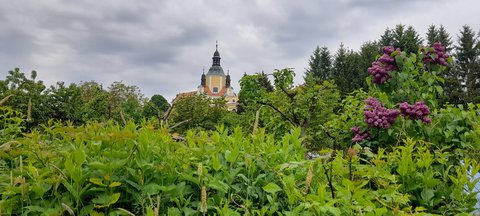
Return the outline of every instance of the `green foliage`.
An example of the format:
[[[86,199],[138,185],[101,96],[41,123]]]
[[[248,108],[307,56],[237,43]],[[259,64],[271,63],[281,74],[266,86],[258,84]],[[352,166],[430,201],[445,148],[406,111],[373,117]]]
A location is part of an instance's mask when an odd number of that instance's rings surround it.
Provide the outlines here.
[[[142,117],[142,112],[143,110],[141,102],[143,100],[143,96],[137,86],[129,86],[121,82],[113,82],[108,89],[108,116],[110,119],[114,119],[119,122],[124,122],[127,120],[131,120],[139,122]]]
[[[438,111],[433,114],[434,118],[434,122],[432,122],[435,126],[425,128],[424,135],[426,137],[432,142],[447,148],[462,149],[480,149],[480,135],[476,129],[480,118],[478,111],[480,107],[479,105],[470,104],[466,110],[463,106],[457,106],[457,107],[450,105],[438,110]]]
[[[82,110],[82,116],[84,120],[106,121],[108,118],[109,105],[108,102],[108,92],[104,89],[102,85],[93,81],[88,82],[80,83],[79,87],[81,91],[83,105]]]
[[[94,81],[84,82],[78,84],[72,83],[67,85],[63,82],[58,82],[47,89],[42,81],[37,79],[37,72],[33,70],[29,78],[17,68],[7,74],[5,80],[0,80],[0,98],[7,98],[8,95],[8,100],[2,101],[3,105],[9,106],[29,117],[24,123],[27,130],[37,127],[41,124],[45,123],[52,119],[71,122],[76,125],[83,124],[91,120],[100,121],[104,121],[112,119],[123,123],[130,120],[140,122],[143,117],[151,117],[152,111],[147,108],[148,104],[144,104],[143,96],[140,92],[138,87],[134,86],[129,86],[121,82],[114,82],[106,91],[101,84]],[[153,98],[159,109],[164,111],[168,108],[168,104],[165,99],[158,98],[156,94]]]
[[[12,109],[9,107],[5,107],[0,105],[0,144],[5,144],[1,146],[3,147],[1,148],[10,148],[10,144],[6,144],[10,141],[11,141],[18,136],[19,136],[24,128],[23,125],[24,121],[24,115],[21,113]]]
[[[71,84],[67,86],[62,82],[57,82],[56,86],[52,86],[45,91],[45,99],[48,112],[49,119],[55,119],[63,121],[71,121],[77,124],[83,123],[84,120],[82,115],[84,110],[84,104],[82,100],[82,92],[80,88],[75,84]]]
[[[176,99],[173,104],[172,120],[170,122],[172,128],[177,132],[184,133],[189,129],[193,129],[214,130],[216,126],[223,123],[223,119],[229,112],[226,108],[226,102],[224,98],[212,99],[209,98],[204,95],[193,95]]]
[[[37,71],[32,71],[29,78],[23,74],[18,67],[13,70],[9,71],[5,79],[0,81],[0,97],[3,98],[9,95],[13,95],[4,103],[4,105],[12,107],[13,109],[21,112],[25,115],[27,115],[29,101],[31,101],[31,121],[29,122],[29,126],[38,124],[41,122],[46,121],[48,116],[46,112],[45,103],[45,99],[42,95],[43,91],[45,90],[45,86],[42,81],[37,80]]]
[[[383,150],[373,153],[367,148],[356,146],[345,152],[328,150],[318,152],[321,156],[314,160],[304,160],[307,149],[302,146],[301,129],[295,129],[278,140],[261,129],[254,134],[246,134],[237,127],[230,135],[223,126],[210,133],[188,131],[184,144],[174,141],[166,129],[155,129],[149,124],[137,125],[130,123],[122,127],[112,123],[89,123],[81,128],[52,123],[42,131],[35,131],[18,138],[14,148],[0,151],[0,160],[3,165],[0,175],[0,208],[4,214],[16,214],[35,215],[41,213],[87,215],[147,215],[152,213],[198,215],[205,204],[207,214],[236,214],[271,215],[281,213],[287,215],[315,215],[322,214],[347,215],[422,214],[426,213],[451,214],[471,211],[475,200],[473,193],[467,193],[475,182],[470,182],[467,176],[470,169],[475,173],[480,167],[474,160],[465,160],[463,165],[451,166],[454,153],[435,148],[428,143],[407,138],[402,146],[396,147],[389,152]],[[206,191],[204,199],[201,194],[202,188]]]
[[[143,109],[143,115],[147,118],[160,118],[162,113],[166,112],[170,106],[167,100],[161,95],[156,94],[151,97],[149,101],[146,102]]]
[[[239,97],[242,101],[245,112],[243,115],[250,117],[252,120],[247,120],[250,124],[266,128],[268,132],[273,133],[280,137],[294,127],[300,127],[302,132],[302,137],[305,137],[305,143],[313,148],[328,146],[332,144],[331,138],[328,138],[328,133],[323,128],[323,123],[331,119],[339,99],[339,92],[331,82],[325,81],[320,85],[311,84],[307,85],[293,86],[293,80],[294,74],[292,70],[288,69],[276,70],[271,74],[274,79],[274,90],[270,91],[261,85],[260,78],[264,75],[258,74],[244,76],[240,82],[241,88],[239,93]]]
[[[384,156],[387,158],[387,164],[398,173],[401,184],[399,191],[411,195],[412,206],[422,206],[429,212],[445,215],[463,212],[473,212],[473,207],[477,201],[475,195],[474,188],[478,180],[472,181],[468,178],[469,172],[477,173],[480,169],[480,165],[477,161],[466,158],[462,166],[455,166],[455,170],[451,170],[457,162],[455,153],[445,151],[440,148],[435,149],[430,143],[419,143],[411,139],[406,139],[403,144],[394,151]]]
[[[352,135],[351,128],[355,126],[361,125],[364,121],[363,110],[365,106],[364,101],[369,97],[367,93],[361,90],[357,90],[347,95],[339,104],[337,115],[329,121],[325,123],[325,127],[328,132],[334,137],[337,143],[342,149],[351,146],[352,142],[351,143]]]

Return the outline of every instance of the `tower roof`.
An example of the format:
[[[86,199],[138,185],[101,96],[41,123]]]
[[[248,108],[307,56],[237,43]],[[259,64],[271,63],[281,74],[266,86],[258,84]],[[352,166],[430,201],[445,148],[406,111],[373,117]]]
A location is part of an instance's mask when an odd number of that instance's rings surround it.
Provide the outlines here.
[[[222,67],[221,68],[220,61],[221,59],[220,54],[218,50],[218,41],[216,44],[216,49],[212,58],[212,65],[209,70],[207,74],[208,75],[225,75],[225,74]]]

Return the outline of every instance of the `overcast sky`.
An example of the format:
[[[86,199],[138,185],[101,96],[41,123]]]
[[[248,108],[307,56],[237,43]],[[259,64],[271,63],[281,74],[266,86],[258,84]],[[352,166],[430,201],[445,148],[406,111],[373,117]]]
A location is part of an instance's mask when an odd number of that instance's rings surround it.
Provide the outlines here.
[[[232,77],[232,83],[237,93],[239,88],[238,81],[244,73],[267,72],[287,67],[295,68],[297,82],[301,81],[310,55],[317,45],[329,47],[334,54],[341,43],[356,51],[363,42],[378,39],[385,29],[400,23],[413,26],[424,37],[427,27],[432,24],[438,25],[443,24],[455,40],[462,25],[470,25],[477,33],[480,28],[480,1],[474,0],[326,0],[259,0],[255,1],[239,0],[186,0],[178,1],[144,0],[140,1],[114,0],[84,0],[80,1],[60,0],[0,0],[0,79],[4,79],[8,71],[18,66],[23,72],[38,71],[38,77],[48,85],[61,81],[68,83],[94,80],[108,87],[113,81],[122,81],[127,84],[138,86],[145,95],[161,94],[170,101],[177,93],[195,90],[199,84],[203,66],[208,71],[217,40],[224,70],[229,70]]]

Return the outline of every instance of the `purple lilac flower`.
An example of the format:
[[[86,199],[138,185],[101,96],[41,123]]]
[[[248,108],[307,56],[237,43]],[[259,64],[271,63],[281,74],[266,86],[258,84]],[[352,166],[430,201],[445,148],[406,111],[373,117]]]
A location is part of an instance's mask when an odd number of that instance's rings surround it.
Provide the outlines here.
[[[427,117],[430,113],[429,107],[422,101],[419,101],[412,105],[411,105],[406,102],[400,103],[399,104],[400,111],[402,116],[408,117],[413,120],[418,119],[419,119],[428,124],[432,122],[432,119],[431,119]]]
[[[442,46],[441,43],[438,42],[433,45],[433,49],[423,49],[422,47],[422,53],[423,53],[425,57],[422,60],[424,63],[437,64],[445,66],[449,65],[448,64],[447,60],[449,56],[445,52],[445,47]]]
[[[371,67],[367,69],[372,76],[372,81],[375,83],[380,84],[385,82],[390,78],[388,72],[397,69],[395,59],[391,54],[395,51],[401,52],[400,51],[399,49],[395,50],[396,49],[392,46],[386,46],[382,48],[383,54],[379,59],[373,62]]]
[[[377,99],[373,98],[369,98],[365,101],[367,105],[364,110],[364,113],[365,121],[370,127],[374,127],[387,129],[391,127],[399,113],[399,111],[394,109],[388,109],[384,107],[383,106]]]
[[[361,142],[368,139],[370,135],[368,132],[368,131],[361,132],[359,127],[357,126],[355,126],[351,128],[351,131],[356,135],[352,138],[352,142],[356,143]]]

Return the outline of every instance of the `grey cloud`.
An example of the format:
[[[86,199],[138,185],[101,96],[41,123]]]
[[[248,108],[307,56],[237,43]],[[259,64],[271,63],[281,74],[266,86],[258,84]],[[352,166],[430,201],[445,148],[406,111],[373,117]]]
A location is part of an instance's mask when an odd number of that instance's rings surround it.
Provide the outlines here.
[[[7,28],[0,31],[0,52],[19,58],[25,58],[32,49],[35,49],[35,45],[30,39],[30,35],[24,31],[19,29],[11,28]]]
[[[267,71],[288,66],[296,68],[298,82],[301,78],[310,54],[317,45],[327,45],[334,54],[341,42],[356,50],[365,40],[377,40],[387,26],[392,27],[398,23],[413,25],[422,34],[430,24],[445,24],[454,37],[463,24],[471,24],[474,29],[478,29],[480,14],[464,12],[480,6],[476,0],[467,0],[460,4],[452,1],[416,0],[399,1],[395,0],[355,0],[323,1],[309,0],[293,1],[283,0],[277,1],[269,0],[245,1],[237,0],[223,1],[219,0],[165,1],[148,0],[144,1],[115,0],[55,1],[43,1],[23,0],[13,1],[0,0],[0,67],[0,76],[15,67],[22,67],[22,71],[39,70],[39,78],[52,84],[59,80],[70,82],[97,80],[106,86],[115,81],[122,80],[127,84],[139,86],[145,95],[162,94],[171,100],[177,92],[193,90],[197,87],[202,66],[209,67],[215,46],[215,40],[219,40],[224,70],[230,69],[234,86],[238,91],[238,81],[244,73]],[[456,13],[455,17],[439,16],[438,11]]]

